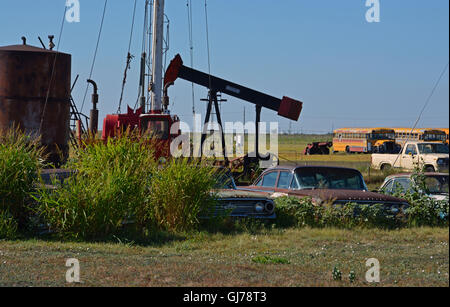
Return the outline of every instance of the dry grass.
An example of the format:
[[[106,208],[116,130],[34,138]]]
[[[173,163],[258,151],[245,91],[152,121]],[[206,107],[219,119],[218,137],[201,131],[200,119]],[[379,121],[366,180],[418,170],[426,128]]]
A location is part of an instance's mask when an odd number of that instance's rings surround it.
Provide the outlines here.
[[[129,244],[99,244],[48,242],[44,241],[0,242],[0,286],[65,286],[65,259],[74,257],[80,260],[82,286],[232,286],[375,286],[365,282],[365,261],[369,258],[377,258],[381,264],[381,283],[377,286],[449,286],[449,229],[421,228],[394,231],[368,230],[349,231],[332,229],[274,230],[251,234],[224,235],[200,233],[181,240],[175,240],[156,246],[137,246]],[[343,281],[333,281],[331,273],[335,265],[343,274]],[[356,274],[356,280],[352,285],[348,279],[348,274],[352,269]],[[252,260],[257,257],[280,260],[263,263]]]

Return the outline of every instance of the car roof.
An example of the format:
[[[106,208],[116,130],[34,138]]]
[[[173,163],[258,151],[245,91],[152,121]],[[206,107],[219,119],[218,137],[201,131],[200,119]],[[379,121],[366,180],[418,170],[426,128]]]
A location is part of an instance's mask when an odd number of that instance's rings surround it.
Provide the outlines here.
[[[294,171],[298,169],[319,168],[329,169],[333,169],[348,170],[360,172],[356,169],[344,167],[335,166],[317,165],[309,165],[305,166],[295,165],[286,165],[284,166],[278,166],[265,170],[265,172],[271,171],[284,170]]]
[[[395,174],[387,176],[385,180],[388,180],[396,178],[405,177],[410,177],[414,175],[414,173],[397,173],[399,174]],[[426,172],[422,174],[426,176],[450,176],[448,175],[450,174],[446,173]]]

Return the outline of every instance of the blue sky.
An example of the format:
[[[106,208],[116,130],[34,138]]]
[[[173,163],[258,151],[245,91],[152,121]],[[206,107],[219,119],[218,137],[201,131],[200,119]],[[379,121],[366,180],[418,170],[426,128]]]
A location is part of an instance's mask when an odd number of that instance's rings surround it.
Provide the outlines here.
[[[365,0],[208,0],[209,35],[212,74],[277,97],[287,96],[304,101],[304,109],[299,121],[292,123],[292,130],[306,132],[327,132],[334,128],[349,126],[411,126],[415,121],[441,71],[449,60],[449,2],[445,0],[381,0],[381,23],[367,23],[365,19]],[[104,27],[93,77],[99,86],[101,122],[105,115],[117,111],[130,31],[134,0],[109,0]],[[46,40],[48,33],[58,36],[66,0],[0,0],[0,46],[19,44],[21,36],[27,36],[29,44],[39,46],[37,35]],[[78,73],[80,80],[74,92],[75,101],[81,106],[85,90],[84,80],[88,78],[99,28],[104,0],[81,0],[81,23],[65,23],[59,50],[72,54],[72,68],[73,80]],[[180,53],[186,64],[190,64],[186,0],[166,0],[166,13],[170,21],[170,46],[168,60]],[[431,127],[449,127],[449,75],[447,70],[418,126]],[[193,0],[194,65],[197,70],[208,71],[204,0]],[[124,103],[135,104],[138,88],[138,72],[143,22],[143,0],[139,0],[132,52],[137,58],[133,61],[125,93]],[[191,84],[179,79],[171,89],[171,111],[190,125],[192,118]],[[254,106],[227,96],[228,100],[222,107],[224,121],[242,120],[245,106],[247,120],[254,120]],[[263,121],[279,121],[281,130],[288,130],[289,121],[278,117],[271,111],[263,111]],[[196,87],[196,111],[205,114],[206,105],[198,99],[206,97],[207,89]],[[89,114],[89,91],[84,111]]]

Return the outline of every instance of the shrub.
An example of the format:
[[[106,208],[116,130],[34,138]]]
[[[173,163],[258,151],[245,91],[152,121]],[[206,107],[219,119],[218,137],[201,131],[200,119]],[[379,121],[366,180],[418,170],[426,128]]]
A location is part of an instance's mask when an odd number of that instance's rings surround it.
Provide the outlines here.
[[[279,257],[273,256],[257,256],[253,258],[252,257],[252,262],[260,264],[290,264],[290,261],[287,259]]]
[[[215,171],[212,167],[198,166],[191,163],[186,160],[172,160],[163,168],[156,171],[151,182],[151,190],[148,202],[145,209],[148,220],[152,221],[157,228],[172,231],[185,231],[195,229],[199,224],[199,215],[211,215],[216,202],[216,197],[211,192],[217,184],[216,180]]]
[[[30,199],[30,194],[33,189],[33,185],[37,180],[40,167],[42,167],[42,150],[38,148],[38,140],[34,140],[28,136],[20,132],[19,129],[12,129],[5,131],[0,131],[0,211],[8,210],[14,218],[19,220],[21,224],[25,222],[25,212],[27,203]]]
[[[342,228],[365,227],[370,228],[375,227],[390,228],[399,227],[402,223],[401,215],[395,216],[388,214],[382,204],[366,205],[360,205],[352,203],[341,205],[334,205],[330,203],[326,203],[319,205],[314,205],[310,198],[299,199],[294,197],[281,197],[276,200],[277,226],[282,227],[302,227],[306,226],[313,227],[333,227]]]
[[[396,196],[407,200],[410,206],[406,211],[408,218],[408,224],[413,227],[430,226],[449,226],[449,204],[448,200],[439,201],[432,198],[427,195],[429,192],[426,183],[426,177],[421,169],[416,168],[411,178],[412,182],[411,188],[406,192],[399,188],[394,192],[394,196]]]
[[[49,190],[41,187],[35,197],[38,202],[36,210],[60,235],[76,238],[101,238],[115,234],[122,230],[124,224],[133,221],[138,230],[142,230],[146,223],[144,208],[148,199],[151,176],[155,169],[155,164],[151,148],[146,143],[137,141],[131,137],[126,136],[113,140],[109,140],[107,144],[91,142],[83,149],[77,151],[74,159],[70,161],[68,167],[78,171],[56,190]]]
[[[295,197],[280,197],[275,200],[276,205],[276,209],[277,219],[276,224],[281,227],[308,226],[317,226],[316,214],[317,209],[313,204],[311,199],[307,198],[299,199]]]
[[[17,231],[18,227],[17,223],[14,217],[7,211],[0,211],[0,239],[15,239],[17,235]]]
[[[410,207],[406,211],[408,215],[408,224],[413,227],[430,226],[448,226],[448,221],[449,205],[448,201],[438,201],[426,195],[422,195],[416,192],[408,192],[401,196],[410,203]]]

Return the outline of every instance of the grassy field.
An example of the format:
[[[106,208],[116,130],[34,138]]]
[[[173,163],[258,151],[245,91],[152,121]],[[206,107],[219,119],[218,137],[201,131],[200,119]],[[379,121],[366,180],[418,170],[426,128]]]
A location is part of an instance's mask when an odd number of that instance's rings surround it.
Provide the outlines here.
[[[370,164],[371,156],[364,154],[350,154],[340,153],[332,154],[332,148],[330,149],[331,153],[330,155],[319,155],[305,156],[303,152],[307,144],[314,142],[331,142],[333,137],[330,133],[325,135],[280,135],[278,141],[279,141],[278,148],[281,163],[289,163],[290,161],[302,164],[300,163],[321,162],[324,164],[334,163],[343,164],[349,166],[358,166],[362,164]]]
[[[232,286],[396,286],[449,286],[449,229],[421,228],[392,231],[374,230],[359,230],[351,231],[331,229],[273,230],[230,235],[200,233],[186,237],[174,237],[164,243],[148,246],[118,243],[69,243],[46,241],[0,241],[0,286],[69,286],[65,280],[66,269],[65,262],[67,258],[77,258],[80,262],[81,286]],[[367,258],[378,258],[381,266],[379,284],[368,284],[365,280]],[[342,281],[333,281],[332,271],[335,266],[342,272]],[[354,271],[357,279],[351,284],[348,277],[350,271]]]
[[[0,286],[70,286],[65,280],[67,258],[76,258],[80,261],[82,286],[231,286],[410,286],[449,286],[449,228],[416,228],[391,231],[355,229],[351,230],[330,229],[253,230],[230,234],[200,232],[191,234],[166,235],[147,245],[116,241],[107,243],[79,243],[31,239],[12,241],[0,240]],[[293,163],[301,165],[322,164],[357,168],[362,172],[371,190],[380,186],[386,174],[370,170],[370,155],[332,154],[328,156],[305,156],[301,153],[308,142],[316,141],[329,141],[332,136],[289,136],[281,135],[279,141],[280,163]],[[381,264],[381,283],[369,285],[365,280],[367,258],[377,258]],[[332,272],[336,266],[342,273],[343,281],[333,281]],[[357,278],[351,284],[348,275],[353,270]]]

